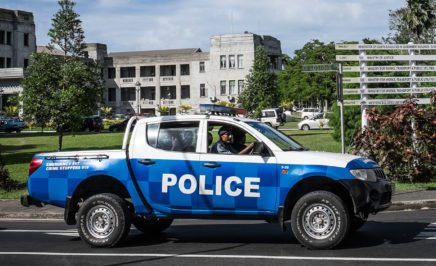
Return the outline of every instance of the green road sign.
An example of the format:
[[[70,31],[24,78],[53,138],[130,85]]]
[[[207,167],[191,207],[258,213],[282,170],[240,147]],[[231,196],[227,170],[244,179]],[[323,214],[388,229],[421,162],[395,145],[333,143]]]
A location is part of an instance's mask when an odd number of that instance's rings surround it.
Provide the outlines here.
[[[302,71],[305,72],[337,72],[338,70],[338,64],[311,64],[307,65],[303,65],[302,67]]]

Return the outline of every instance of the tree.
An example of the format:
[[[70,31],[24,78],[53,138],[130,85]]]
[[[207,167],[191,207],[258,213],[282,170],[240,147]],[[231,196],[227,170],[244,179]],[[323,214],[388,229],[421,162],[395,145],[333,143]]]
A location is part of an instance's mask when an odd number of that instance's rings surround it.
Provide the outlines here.
[[[335,63],[335,49],[333,41],[327,45],[317,40],[313,40],[313,41],[306,43],[302,49],[295,51],[295,57],[290,59],[284,70],[279,74],[278,82],[281,98],[295,103],[300,102],[314,102],[320,106],[327,105],[334,100],[336,85],[335,77],[334,73],[306,73],[302,72],[302,66],[306,64],[330,64]]]
[[[253,66],[246,78],[245,88],[240,95],[239,100],[243,107],[250,112],[253,112],[253,116],[257,118],[261,116],[261,110],[270,107],[276,106],[278,101],[278,94],[277,79],[275,74],[271,72],[269,59],[263,46],[258,46],[255,51],[255,57]]]
[[[436,0],[406,0],[407,6],[399,9],[395,10],[389,12],[389,28],[394,31],[394,35],[386,39],[395,43],[406,43],[410,42],[419,43],[435,43],[436,23],[436,16],[435,12],[436,8]]]
[[[92,114],[101,98],[103,85],[98,64],[80,56],[84,55],[84,36],[79,17],[73,10],[74,2],[67,0],[62,0],[58,2],[61,8],[52,20],[52,27],[48,33],[51,38],[50,49],[56,46],[64,52],[64,56],[60,57],[45,53],[36,54],[32,55],[33,64],[27,69],[23,85],[23,99],[24,109],[27,117],[34,120],[38,124],[45,125],[50,122],[58,131],[58,150],[62,150],[63,131],[67,128],[78,129],[82,122],[82,117]]]
[[[47,34],[51,37],[49,48],[54,48],[56,46],[64,52],[65,58],[67,55],[75,57],[84,55],[84,51],[85,47],[84,40],[85,39],[84,32],[81,26],[81,21],[78,14],[73,10],[75,3],[70,0],[60,0],[58,2],[60,6],[60,10],[57,12],[52,20],[52,27]]]

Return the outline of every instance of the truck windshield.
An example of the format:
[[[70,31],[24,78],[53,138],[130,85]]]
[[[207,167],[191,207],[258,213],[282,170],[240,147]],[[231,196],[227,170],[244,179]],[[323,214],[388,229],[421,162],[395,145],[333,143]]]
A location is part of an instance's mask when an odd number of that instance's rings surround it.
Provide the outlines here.
[[[277,130],[263,123],[251,121],[246,123],[261,133],[273,142],[281,149],[284,151],[299,151],[306,150],[303,146],[291,138]]]

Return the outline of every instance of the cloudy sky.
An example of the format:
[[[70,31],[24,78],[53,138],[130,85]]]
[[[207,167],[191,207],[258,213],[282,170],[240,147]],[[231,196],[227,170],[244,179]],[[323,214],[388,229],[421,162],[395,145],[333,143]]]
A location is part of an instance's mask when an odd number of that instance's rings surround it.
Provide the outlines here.
[[[247,31],[259,34],[273,36],[281,40],[283,52],[292,55],[294,51],[313,39],[318,39],[324,42],[356,41],[366,37],[379,39],[389,33],[388,22],[388,12],[405,6],[405,0],[76,0],[75,11],[80,14],[87,42],[107,43],[109,52],[185,48],[200,48],[204,51],[209,51],[209,36],[230,33],[240,33]],[[53,15],[60,9],[56,0],[0,0],[0,8],[23,10],[33,12],[35,18],[37,41],[37,45],[46,45],[49,41],[47,35]]]

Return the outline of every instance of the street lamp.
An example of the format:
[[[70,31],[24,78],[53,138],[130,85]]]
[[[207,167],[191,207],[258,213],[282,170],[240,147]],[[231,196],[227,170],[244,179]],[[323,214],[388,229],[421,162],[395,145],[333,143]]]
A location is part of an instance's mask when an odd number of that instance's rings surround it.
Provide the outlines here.
[[[140,88],[141,84],[138,80],[135,84],[137,94],[135,95],[137,96],[136,99],[137,105],[136,103],[137,110],[136,112],[138,116],[140,113]]]

